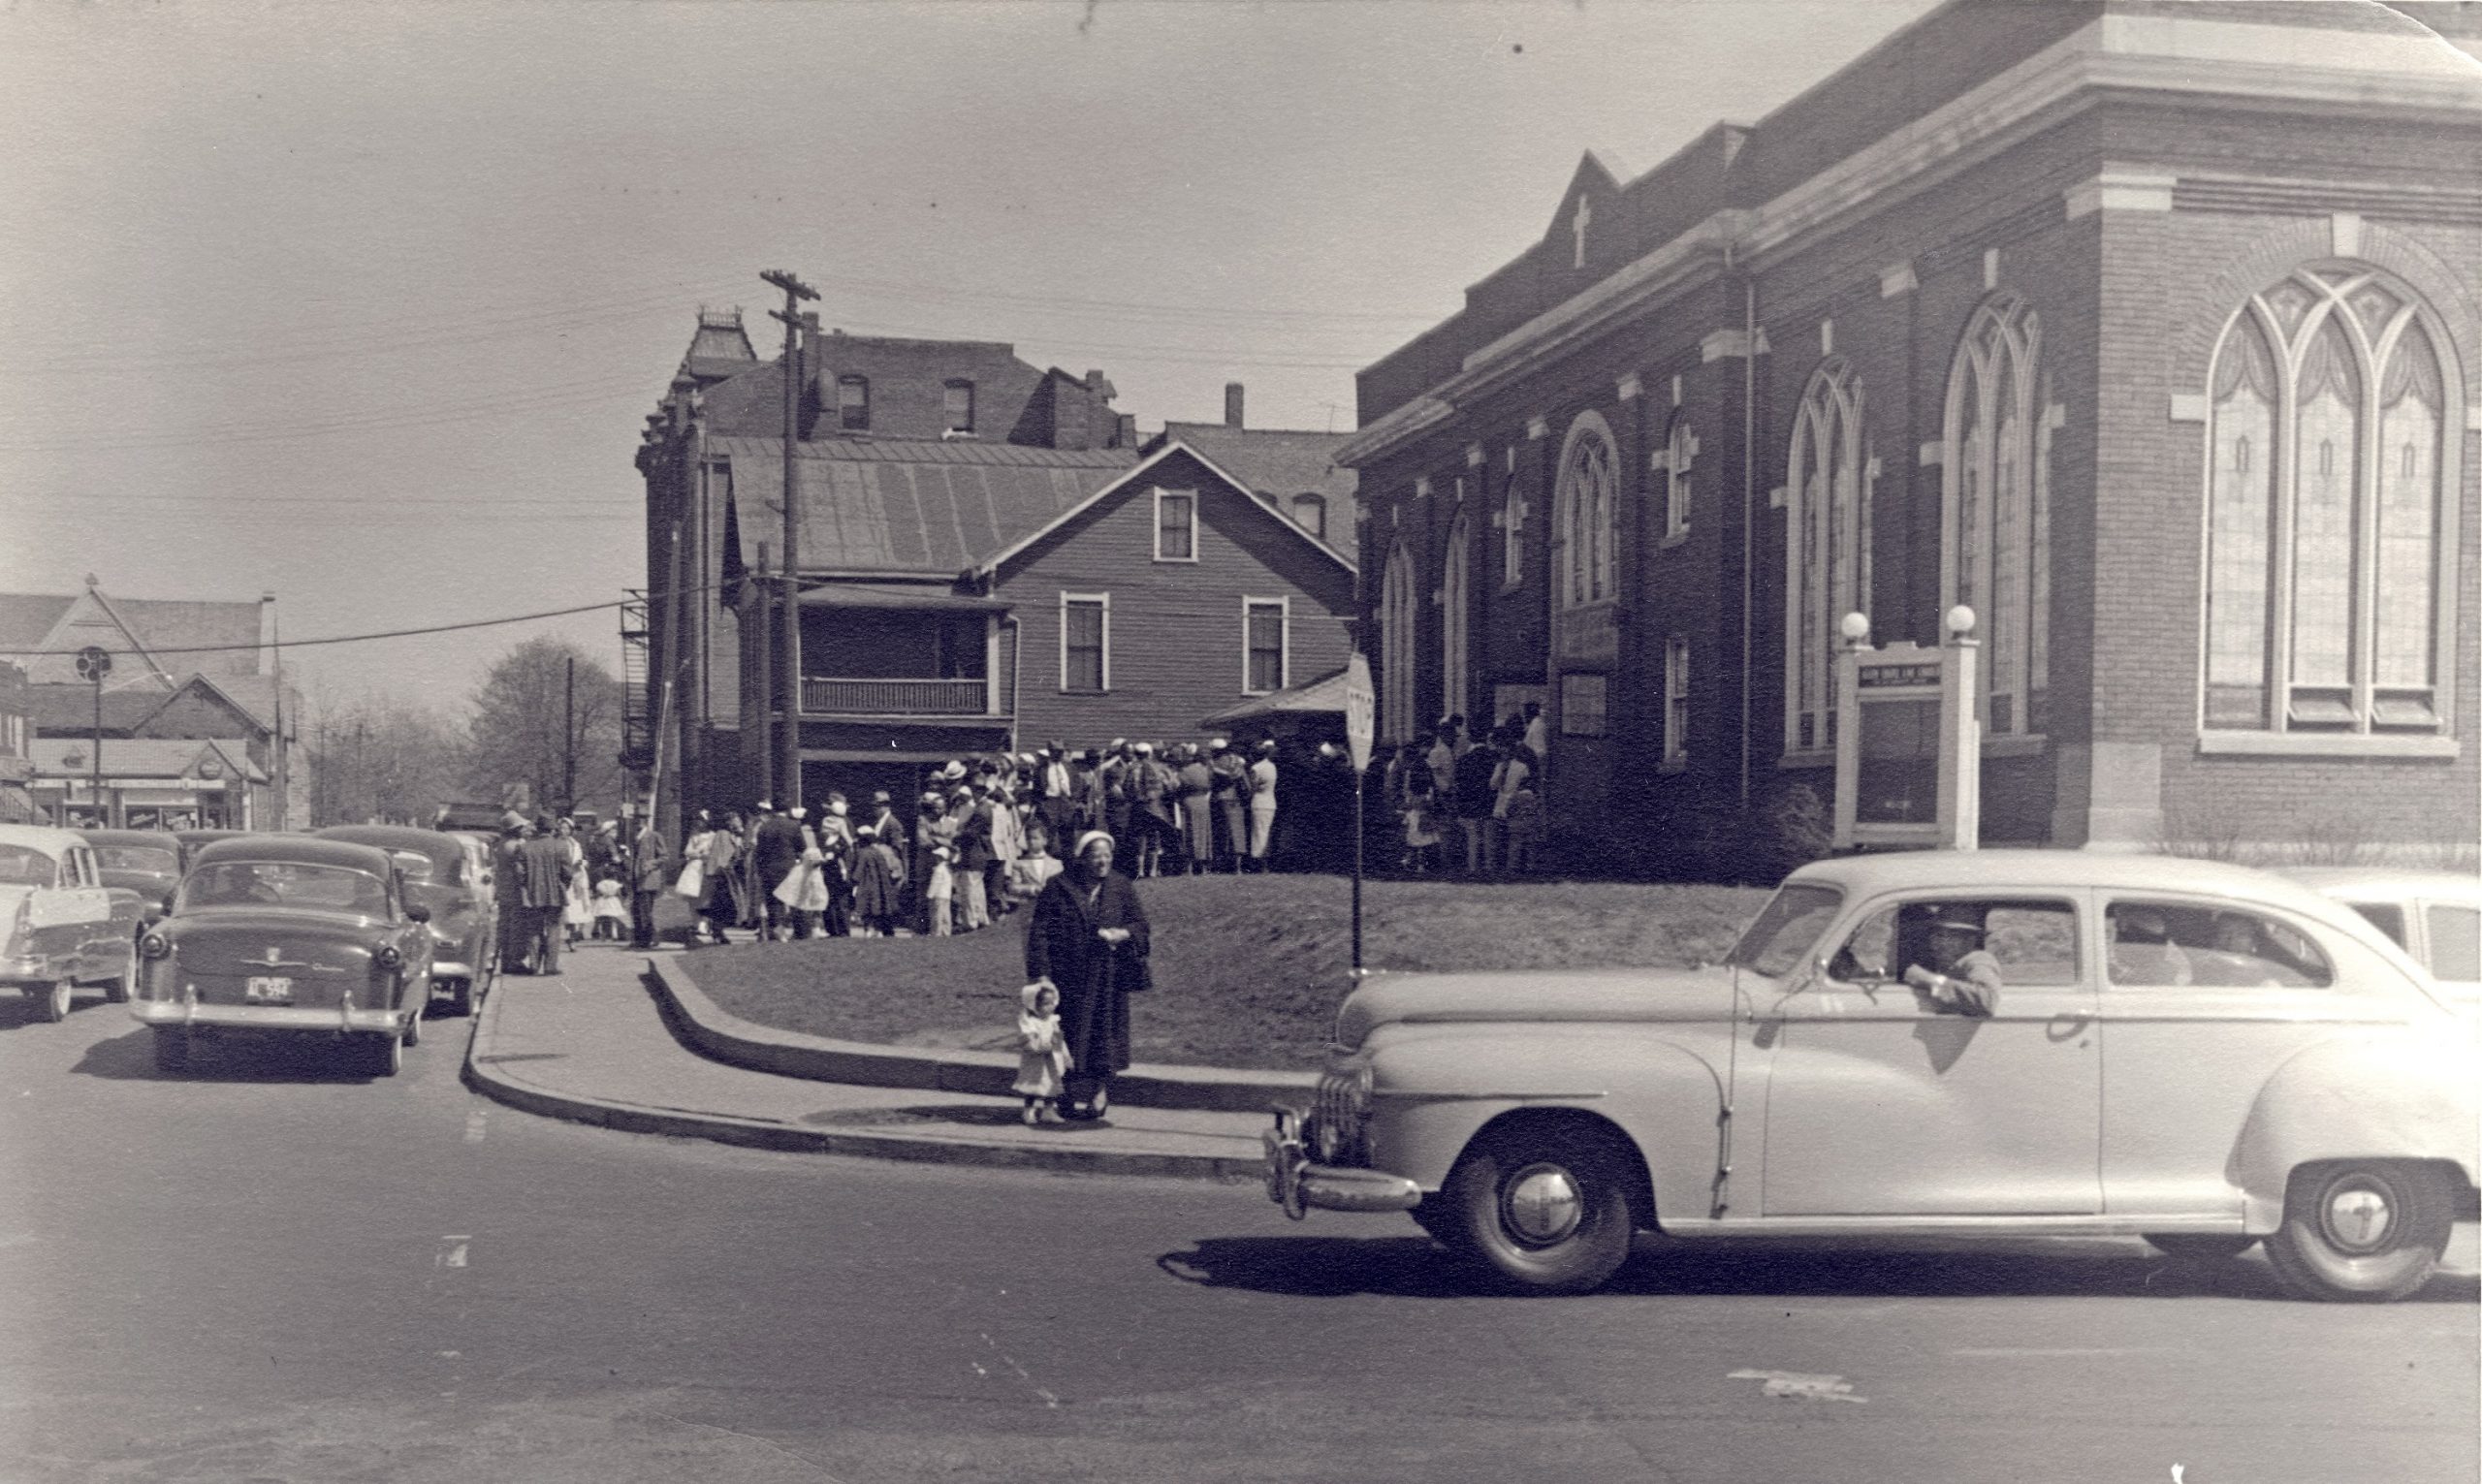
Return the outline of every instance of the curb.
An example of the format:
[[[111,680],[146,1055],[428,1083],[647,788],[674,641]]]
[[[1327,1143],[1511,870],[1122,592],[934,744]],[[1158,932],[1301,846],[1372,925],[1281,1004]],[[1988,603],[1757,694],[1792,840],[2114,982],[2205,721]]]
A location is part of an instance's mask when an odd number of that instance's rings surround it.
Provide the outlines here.
[[[652,957],[647,961],[658,987],[658,1003],[684,1041],[716,1060],[783,1075],[838,1084],[1007,1096],[1018,1067],[1015,1057],[1002,1053],[926,1050],[839,1040],[761,1026],[721,1010],[676,959]],[[1158,1109],[1265,1114],[1275,1103],[1307,1104],[1317,1085],[1313,1074],[1140,1063],[1111,1079],[1114,1102]]]
[[[493,994],[478,1010],[461,1067],[462,1081],[477,1093],[533,1115],[624,1131],[699,1139],[744,1147],[917,1162],[1026,1169],[1066,1174],[1141,1175],[1234,1183],[1262,1181],[1265,1169],[1257,1158],[1004,1145],[945,1136],[815,1129],[778,1121],[619,1102],[534,1086],[493,1064],[500,997]]]

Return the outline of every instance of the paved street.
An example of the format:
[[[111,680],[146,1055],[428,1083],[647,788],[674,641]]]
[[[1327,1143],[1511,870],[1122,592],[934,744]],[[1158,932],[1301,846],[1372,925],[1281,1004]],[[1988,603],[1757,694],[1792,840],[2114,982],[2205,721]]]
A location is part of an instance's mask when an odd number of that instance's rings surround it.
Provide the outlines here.
[[[1290,1225],[1252,1186],[897,1164],[726,1148],[551,1122],[481,1100],[458,1081],[462,1025],[437,1020],[397,1081],[363,1083],[272,1049],[223,1052],[181,1080],[157,1076],[139,1028],[91,997],[60,1026],[0,997],[0,1475],[10,1479],[456,1480],[1320,1479],[2076,1479],[2220,1481],[2473,1479],[2476,1367],[2474,1231],[2460,1229],[2449,1272],[2412,1303],[2362,1309],[2283,1302],[2256,1258],[2210,1275],[2168,1265],[2135,1243],[1894,1254],[1644,1251],[1604,1295],[1558,1302],[1478,1295],[1399,1219],[1326,1217]],[[562,981],[518,981],[508,995],[565,995]]]

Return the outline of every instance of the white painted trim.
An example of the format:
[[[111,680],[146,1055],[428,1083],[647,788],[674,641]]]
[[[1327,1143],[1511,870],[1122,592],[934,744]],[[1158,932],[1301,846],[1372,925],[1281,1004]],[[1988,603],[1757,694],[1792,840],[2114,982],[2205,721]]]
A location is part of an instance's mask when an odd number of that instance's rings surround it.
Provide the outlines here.
[[[1058,626],[1058,663],[1057,683],[1059,693],[1069,695],[1109,694],[1111,690],[1111,624],[1110,594],[1106,592],[1073,592],[1063,590],[1059,596]],[[1073,690],[1067,686],[1066,647],[1067,613],[1072,604],[1098,604],[1101,612],[1100,638],[1099,691]]]
[[[1242,598],[1241,651],[1241,693],[1246,696],[1258,696],[1274,694],[1289,687],[1289,595],[1263,597],[1244,594]],[[1253,689],[1250,684],[1250,661],[1251,657],[1250,623],[1254,608],[1275,606],[1279,616],[1279,662],[1278,684],[1271,690]]]
[[[1160,563],[1195,564],[1199,559],[1200,533],[1199,493],[1195,489],[1167,489],[1157,485],[1153,489],[1153,560]],[[1187,501],[1189,511],[1189,555],[1164,555],[1162,543],[1163,525],[1163,508],[1167,499]]]
[[[2462,746],[2456,738],[2433,734],[2356,734],[2206,731],[2198,733],[2197,750],[2203,755],[2243,755],[2399,758],[2458,758]]]
[[[2172,174],[2116,165],[2108,165],[2093,177],[2068,188],[2063,194],[2066,219],[2074,220],[2100,210],[2125,210],[2167,212],[2173,209],[2173,192],[2179,178]]]
[[[1241,496],[1244,505],[1267,513],[1296,537],[1350,573],[1357,574],[1355,563],[1324,541],[1314,537],[1256,494],[1244,484],[1204,455],[1176,439],[1026,536],[964,572],[968,579],[993,578],[1002,565],[1073,521],[1116,492],[1136,484],[1145,475],[1177,453],[1194,460]],[[1357,511],[1357,522],[1364,513]]]

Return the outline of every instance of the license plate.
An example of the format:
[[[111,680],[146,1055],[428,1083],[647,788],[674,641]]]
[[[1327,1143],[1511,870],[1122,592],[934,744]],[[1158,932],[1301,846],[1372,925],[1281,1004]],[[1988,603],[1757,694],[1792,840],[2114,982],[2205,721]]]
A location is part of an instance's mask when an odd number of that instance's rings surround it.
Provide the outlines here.
[[[293,995],[293,981],[290,977],[276,976],[252,976],[247,979],[245,986],[245,1000],[252,1002],[276,1003],[289,1003]]]

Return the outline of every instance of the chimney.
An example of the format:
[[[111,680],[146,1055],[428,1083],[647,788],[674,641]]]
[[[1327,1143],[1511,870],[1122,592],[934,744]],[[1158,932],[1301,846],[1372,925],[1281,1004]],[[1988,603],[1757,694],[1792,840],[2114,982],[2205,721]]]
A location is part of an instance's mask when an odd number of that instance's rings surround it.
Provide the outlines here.
[[[1224,422],[1225,426],[1237,430],[1244,428],[1244,383],[1235,381],[1226,383],[1225,387],[1225,405]]]
[[[276,611],[276,595],[273,591],[263,590],[259,603],[259,648],[257,656],[256,673],[263,676],[271,676],[278,673],[275,647],[277,641]]]

